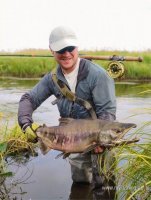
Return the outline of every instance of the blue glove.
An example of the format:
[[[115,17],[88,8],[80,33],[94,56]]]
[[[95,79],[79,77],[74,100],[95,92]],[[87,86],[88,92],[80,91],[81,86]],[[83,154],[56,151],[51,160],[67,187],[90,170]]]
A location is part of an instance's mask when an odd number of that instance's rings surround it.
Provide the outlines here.
[[[34,123],[30,124],[32,125],[25,124],[22,129],[25,134],[26,137],[28,142],[36,143],[38,140],[37,141],[37,136],[35,132],[36,130],[39,126],[38,124]]]

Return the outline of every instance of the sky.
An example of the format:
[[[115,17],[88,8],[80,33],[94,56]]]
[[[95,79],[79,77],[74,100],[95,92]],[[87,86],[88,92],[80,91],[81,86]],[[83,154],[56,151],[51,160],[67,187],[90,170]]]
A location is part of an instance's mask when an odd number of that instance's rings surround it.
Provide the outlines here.
[[[37,49],[49,49],[49,37],[51,30],[58,26],[63,25],[71,27],[76,32],[79,42],[79,50],[117,50],[140,51],[151,49],[151,0],[0,0],[0,51],[13,51],[32,48]]]

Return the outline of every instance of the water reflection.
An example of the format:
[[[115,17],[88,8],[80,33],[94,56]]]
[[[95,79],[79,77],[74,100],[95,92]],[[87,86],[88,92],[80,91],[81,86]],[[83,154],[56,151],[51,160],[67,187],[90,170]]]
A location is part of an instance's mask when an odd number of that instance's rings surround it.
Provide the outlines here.
[[[116,93],[117,97],[130,97],[128,98],[133,97],[145,97],[143,98],[151,97],[151,83],[147,83],[133,82],[117,82],[116,85]],[[143,92],[145,93],[142,93]]]
[[[24,195],[27,194],[27,190],[26,192],[23,187],[24,184],[28,184],[30,183],[29,180],[32,175],[32,171],[31,171],[27,168],[26,167],[26,171],[19,176],[16,176],[19,172],[22,167],[25,167],[27,162],[29,162],[29,155],[27,156],[21,155],[19,156],[6,158],[5,161],[6,161],[5,165],[7,165],[6,171],[5,171],[1,169],[0,181],[0,199],[3,200],[21,200]]]
[[[39,151],[39,156],[34,158],[30,156],[30,159],[22,157],[22,159],[19,158],[14,160],[9,158],[7,161],[8,163],[8,169],[14,173],[14,177],[1,178],[0,185],[0,200],[30,200],[28,199],[36,200],[60,200],[58,199],[67,200],[101,200],[99,199],[108,200],[113,200],[115,193],[114,186],[110,184],[110,188],[114,188],[109,190],[105,187],[99,187],[95,189],[92,188],[92,185],[79,183],[78,184],[72,183],[69,164],[67,160],[60,159],[54,160],[54,159],[59,152],[53,151],[44,157]]]
[[[92,189],[91,185],[89,184],[80,183],[78,184],[73,183],[71,187],[71,192],[69,196],[69,200],[102,200],[100,199],[105,200],[113,200],[115,196],[115,190],[107,190],[100,188]]]
[[[40,80],[38,79],[27,79],[23,78],[25,79],[10,78],[9,77],[7,78],[0,78],[0,88],[3,89],[9,89],[13,90],[17,88],[24,89],[31,88]]]
[[[30,200],[28,199],[35,200],[68,200],[66,199],[73,200],[79,199],[86,200],[91,199],[95,200],[106,199],[113,199],[113,196],[109,196],[108,190],[92,190],[91,185],[86,185],[82,184],[78,185],[72,184],[71,176],[70,171],[70,166],[67,160],[59,159],[55,159],[58,153],[57,151],[50,151],[45,157],[38,151],[39,155],[28,162],[27,161],[25,165],[21,164],[19,168],[18,165],[11,165],[11,169],[15,174],[15,176],[4,181],[3,187],[2,184],[0,188],[1,193],[5,194],[6,199],[12,200],[16,199],[17,200]],[[136,123],[138,126],[142,126],[143,122],[150,121],[150,115],[147,114],[139,115],[139,110],[146,108],[151,108],[151,93],[139,95],[142,90],[151,90],[151,84],[129,83],[116,83],[117,107],[117,120],[119,121]],[[38,80],[31,81],[27,80],[0,80],[0,112],[2,112],[5,120],[10,120],[13,124],[13,120],[17,120],[17,115],[18,103],[22,94],[31,88]],[[54,99],[54,97],[51,97],[38,108],[35,112],[33,116],[34,119],[37,123],[42,124],[44,123],[48,125],[58,125],[59,114],[56,106],[52,106],[51,103]],[[114,191],[113,189],[109,195],[114,195]],[[5,199],[1,197],[3,196],[0,196],[0,199]],[[135,114],[135,116],[129,117]],[[21,180],[22,176],[23,178],[22,182]],[[8,192],[4,193],[4,190]]]
[[[34,159],[30,162],[27,163],[27,165],[28,169],[32,169],[33,171],[32,178],[31,176],[30,180],[33,184],[23,185],[24,189],[25,190],[29,192],[24,196],[23,200],[24,199],[33,199],[37,200],[50,199],[55,200],[60,199],[67,200],[69,196],[71,183],[72,183],[70,176],[71,176],[70,172],[70,168],[69,164],[67,160],[59,159],[55,159],[55,158],[58,153],[57,151],[52,151],[45,156],[42,156],[39,151],[39,156]],[[20,173],[22,174],[24,169],[20,169]],[[17,176],[19,175],[18,173]]]

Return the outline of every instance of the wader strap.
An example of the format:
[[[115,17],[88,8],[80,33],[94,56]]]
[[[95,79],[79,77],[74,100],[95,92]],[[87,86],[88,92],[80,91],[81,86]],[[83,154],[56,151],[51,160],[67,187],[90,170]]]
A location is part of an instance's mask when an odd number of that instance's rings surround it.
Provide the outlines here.
[[[65,97],[69,100],[77,103],[83,106],[88,110],[91,115],[92,119],[97,119],[96,113],[95,113],[93,108],[91,104],[87,101],[77,97],[73,92],[68,89],[68,88],[62,81],[58,80],[58,79],[55,73],[53,73],[52,76],[52,78],[54,82],[57,86],[60,91],[64,97]]]

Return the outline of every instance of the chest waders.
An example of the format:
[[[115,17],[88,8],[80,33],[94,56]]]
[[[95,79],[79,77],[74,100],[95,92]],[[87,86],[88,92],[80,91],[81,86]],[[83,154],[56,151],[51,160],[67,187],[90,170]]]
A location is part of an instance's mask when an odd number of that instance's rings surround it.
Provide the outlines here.
[[[64,83],[60,80],[57,78],[56,73],[52,73],[52,79],[55,84],[58,88],[62,95],[69,100],[73,102],[75,102],[79,104],[80,105],[84,106],[89,112],[92,118],[93,119],[97,119],[96,113],[95,112],[92,106],[89,102],[78,97],[70,90],[68,88],[65,83]],[[102,169],[104,166],[104,153],[100,154],[96,154],[94,153],[92,154],[91,155],[92,168],[93,180],[93,186],[95,187],[104,185],[106,181],[105,182],[105,177],[101,171],[101,167]],[[56,100],[55,100],[53,104],[57,103],[56,102]]]

